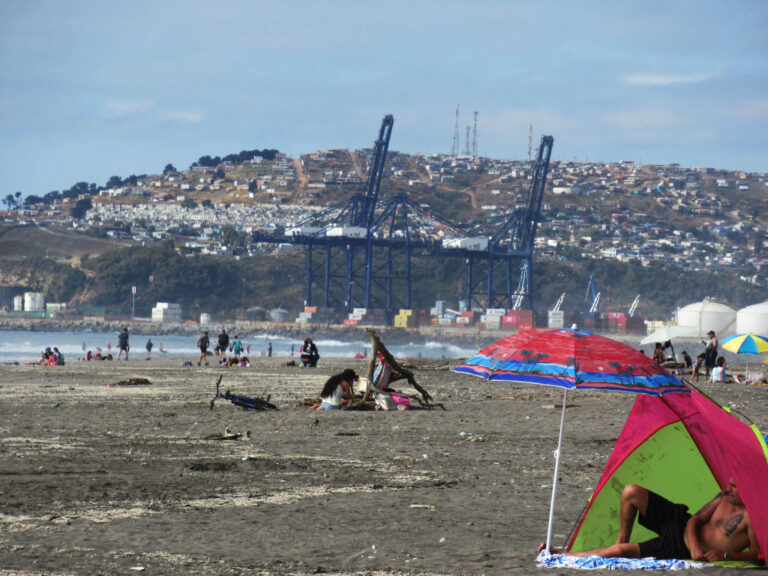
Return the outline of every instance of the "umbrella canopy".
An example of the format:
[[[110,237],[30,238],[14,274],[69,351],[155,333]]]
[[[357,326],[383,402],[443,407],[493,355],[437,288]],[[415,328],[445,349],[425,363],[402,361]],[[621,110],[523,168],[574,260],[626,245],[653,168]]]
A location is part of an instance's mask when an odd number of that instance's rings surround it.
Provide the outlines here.
[[[723,340],[722,344],[722,348],[731,352],[738,354],[760,354],[768,352],[768,338],[758,335],[750,333],[740,334],[731,336]]]
[[[671,325],[667,324],[659,328],[649,335],[644,338],[640,341],[641,345],[670,341],[675,338],[694,335],[698,328],[691,326],[685,326]]]
[[[562,444],[568,389],[575,388],[624,391],[637,394],[658,395],[673,392],[690,393],[690,389],[643,353],[623,343],[587,332],[573,329],[529,329],[510,336],[484,349],[453,370],[494,380],[547,385],[561,387],[564,391],[552,489],[546,544],[546,551],[550,551],[557,485],[562,449]]]
[[[684,384],[644,354],[630,346],[611,339],[584,331],[569,329],[530,329],[512,335],[489,346],[454,369],[458,372],[468,373],[491,380],[501,380],[575,388],[612,390],[655,395],[670,392],[688,391]]]

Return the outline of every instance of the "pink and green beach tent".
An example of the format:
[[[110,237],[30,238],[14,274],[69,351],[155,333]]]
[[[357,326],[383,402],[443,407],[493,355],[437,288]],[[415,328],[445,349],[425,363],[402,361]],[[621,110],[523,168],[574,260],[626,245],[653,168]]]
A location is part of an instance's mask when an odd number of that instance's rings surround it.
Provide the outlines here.
[[[617,537],[620,495],[624,486],[631,483],[638,484],[656,492],[672,501],[688,505],[690,513],[695,513],[728,485],[729,479],[733,478],[752,521],[763,560],[768,550],[768,449],[762,436],[755,426],[746,424],[700,392],[693,389],[690,394],[667,394],[659,396],[638,396],[595,490],[567,548],[574,551],[603,547],[615,543]],[[638,542],[657,536],[636,523],[632,533],[632,541]]]

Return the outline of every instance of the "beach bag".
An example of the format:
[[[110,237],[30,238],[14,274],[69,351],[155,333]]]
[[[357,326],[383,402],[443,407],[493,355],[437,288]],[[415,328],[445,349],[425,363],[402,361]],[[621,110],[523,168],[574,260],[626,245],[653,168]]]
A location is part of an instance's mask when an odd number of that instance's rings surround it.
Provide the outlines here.
[[[376,405],[380,407],[380,409],[387,411],[398,410],[398,405],[393,398],[386,394],[374,394],[374,398]]]

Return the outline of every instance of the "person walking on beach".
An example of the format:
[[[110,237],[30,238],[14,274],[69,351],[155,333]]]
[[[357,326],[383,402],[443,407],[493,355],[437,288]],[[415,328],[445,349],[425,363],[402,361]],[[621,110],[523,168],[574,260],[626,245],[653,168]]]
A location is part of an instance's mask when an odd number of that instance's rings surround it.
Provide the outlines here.
[[[220,353],[220,364],[224,364],[226,357],[226,353],[228,349],[229,345],[229,337],[224,328],[223,327],[218,336],[218,345]]]
[[[207,352],[209,344],[209,337],[207,329],[203,334],[197,341],[197,345],[201,353],[199,357],[197,365],[201,367],[201,362],[204,361],[206,366],[210,365],[207,359]]]
[[[128,361],[129,343],[129,339],[128,328],[124,327],[123,331],[118,335],[118,350],[117,360],[119,361],[122,354],[125,352],[125,360]]]
[[[267,355],[268,357],[272,357],[272,345],[271,341],[269,341],[267,347]]]
[[[147,361],[151,359],[151,353],[153,346],[153,342],[152,344],[151,338],[149,338],[146,344],[147,357]]]

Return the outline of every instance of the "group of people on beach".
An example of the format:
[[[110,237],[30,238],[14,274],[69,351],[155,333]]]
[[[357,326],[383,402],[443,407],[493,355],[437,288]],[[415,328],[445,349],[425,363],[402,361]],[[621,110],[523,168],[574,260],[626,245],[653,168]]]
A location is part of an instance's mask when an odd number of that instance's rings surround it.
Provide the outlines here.
[[[698,382],[702,374],[708,382],[719,383],[740,382],[740,377],[735,374],[731,377],[726,373],[727,363],[724,357],[718,355],[718,340],[714,331],[710,330],[707,335],[707,339],[702,339],[701,343],[705,345],[704,351],[697,355],[694,361],[685,349],[681,355],[682,367],[668,351],[672,349],[671,342],[656,343],[653,353],[652,358],[658,365],[673,365],[685,370],[691,370],[691,381]]]
[[[57,347],[46,347],[36,365],[53,366],[61,366],[65,365],[64,357]]]
[[[244,346],[239,336],[236,335],[231,342],[225,328],[222,328],[217,337],[216,344],[214,349],[219,358],[218,363],[221,366],[250,366],[248,358],[243,352],[250,353],[250,343]],[[196,345],[200,351],[200,355],[197,362],[198,366],[204,365],[209,366],[208,357],[213,354],[208,350],[211,344],[209,334],[206,329],[201,336],[197,339]],[[229,351],[230,356],[226,355]],[[270,344],[270,353],[271,351],[271,342]]]

